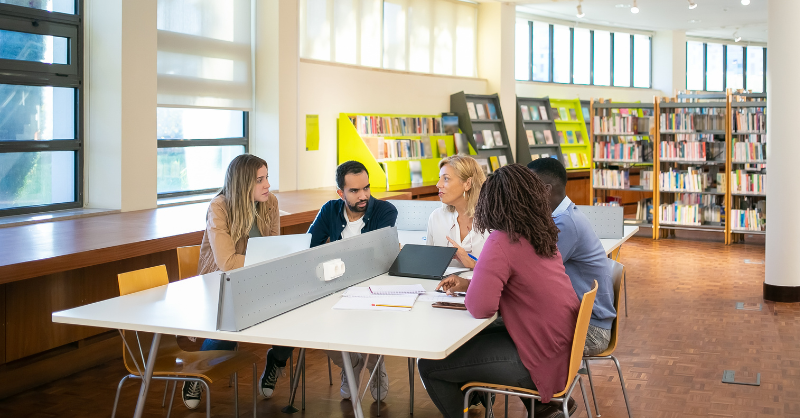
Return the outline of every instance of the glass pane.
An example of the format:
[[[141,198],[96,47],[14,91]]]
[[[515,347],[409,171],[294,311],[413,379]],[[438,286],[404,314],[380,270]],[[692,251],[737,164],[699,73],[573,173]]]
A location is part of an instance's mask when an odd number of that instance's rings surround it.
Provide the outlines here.
[[[688,90],[704,90],[703,79],[704,81],[703,42],[697,42],[689,41],[687,44],[687,72],[686,77]]]
[[[622,33],[614,33],[614,86],[626,87],[630,87],[630,55],[631,51],[630,38],[630,34]]]
[[[433,14],[436,18],[431,18],[433,29],[433,73],[437,74],[450,75],[454,75],[454,52],[457,35],[456,31],[457,5],[451,2],[435,2],[433,6]],[[424,31],[431,32],[431,27],[418,27],[409,23],[409,30],[416,32]],[[411,4],[424,3],[431,3],[427,0],[417,0]],[[411,54],[408,61],[411,66],[415,57]],[[430,54],[430,50],[426,51]]]
[[[516,80],[521,80],[525,81],[529,80],[530,56],[530,42],[529,23],[527,20],[517,19],[515,27],[515,76]]]
[[[208,109],[176,108],[168,108],[158,107],[157,112],[157,139],[207,139],[230,138],[240,138],[244,136],[244,111]]]
[[[330,60],[331,56],[330,27],[330,22],[328,18],[327,0],[304,0],[301,5],[306,6],[300,11],[306,13],[302,22],[304,25],[301,29],[301,56],[305,58],[324,60]]]
[[[634,87],[645,88],[650,88],[650,74],[651,52],[651,39],[649,36],[641,35],[634,35]]]
[[[51,64],[69,64],[68,43],[68,38],[4,30],[0,30],[0,58],[5,59],[36,62]]]
[[[594,85],[609,86],[611,81],[610,72],[610,68],[611,64],[610,59],[611,52],[610,39],[611,33],[607,31],[594,30],[594,64],[593,62]]]
[[[32,8],[54,12],[71,14],[75,14],[75,0],[0,0],[0,4],[6,4]]]
[[[44,205],[71,202],[75,202],[75,152],[70,151],[50,152],[0,153],[0,209]]]
[[[406,17],[403,5],[394,3],[387,0],[384,3],[384,56],[383,58],[384,68],[400,70],[406,70]]]
[[[205,146],[199,147],[159,148],[157,154],[157,190],[158,194],[207,189],[222,187],[226,170],[231,160],[244,152],[244,146]]]
[[[334,60],[341,63],[356,64],[357,46],[356,37],[357,33],[356,15],[355,0],[336,0],[334,3],[333,12],[334,48]]]
[[[408,9],[409,51],[409,71],[422,72],[428,73],[431,72],[431,31],[432,3],[426,1],[414,0],[410,2]],[[437,61],[441,58],[449,58],[449,69],[452,70],[452,38],[449,33],[441,33],[442,31],[437,31],[436,42],[437,46],[450,47],[449,57],[442,57],[437,53]],[[446,17],[452,20],[453,16],[451,15]]]
[[[757,93],[762,93],[764,88],[764,58],[763,47],[755,47],[751,46],[746,49],[747,56],[746,87],[747,89]]]
[[[742,89],[744,85],[743,74],[743,47],[740,46],[728,45],[726,55],[726,88],[738,89]]]
[[[707,46],[707,81],[706,90],[711,91],[723,91],[723,45],[708,43]]]
[[[553,82],[560,83],[570,83],[570,67],[571,51],[570,28],[566,26],[558,25],[553,25]]]
[[[26,86],[0,84],[0,141],[29,140],[64,140],[75,139],[75,92],[73,88]]]
[[[573,83],[586,85],[590,84],[590,30],[582,28],[575,28],[573,32]]]
[[[477,46],[476,48],[477,16],[477,9],[468,5],[458,5],[456,21],[455,62],[455,75],[460,76],[473,77],[477,76],[476,60]]]
[[[360,4],[361,10],[360,16],[361,38],[361,49],[360,64],[363,66],[380,67],[381,63],[381,6],[382,0],[361,0]]]
[[[532,79],[535,81],[542,81],[546,82],[550,81],[549,77],[550,61],[550,24],[539,22],[533,22],[533,54]]]

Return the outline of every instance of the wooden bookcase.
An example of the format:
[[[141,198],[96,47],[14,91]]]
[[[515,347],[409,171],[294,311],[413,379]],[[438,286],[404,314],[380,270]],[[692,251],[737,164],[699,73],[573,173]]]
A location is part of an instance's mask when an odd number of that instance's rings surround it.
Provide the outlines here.
[[[730,105],[730,137],[728,149],[728,163],[726,171],[728,175],[728,210],[730,222],[727,223],[726,234],[728,243],[743,242],[746,235],[766,235],[766,193],[763,189],[753,193],[733,189],[734,185],[734,178],[739,170],[740,174],[766,177],[767,172],[766,149],[766,94],[733,93],[729,101]],[[756,126],[738,123],[744,119],[748,119],[752,122],[756,122],[754,115],[760,115],[764,122]],[[741,219],[742,215],[750,215],[749,224],[742,224]],[[738,216],[740,220],[734,218]]]
[[[567,170],[582,170],[589,169],[591,165],[591,143],[583,116],[580,99],[556,99],[550,98],[551,115],[551,119],[554,119],[555,112],[566,111],[567,119],[561,117],[555,121],[556,130],[562,134],[565,142],[560,144],[563,157]],[[580,132],[583,143],[579,143],[576,137],[574,143],[568,143],[568,136],[567,132],[572,132],[574,138],[576,132]],[[574,164],[573,155],[577,158],[578,165]],[[558,137],[553,139],[557,141]],[[582,154],[583,160],[580,159]]]
[[[450,112],[457,114],[459,119],[459,128],[466,137],[470,145],[476,152],[475,158],[479,160],[502,156],[506,158],[507,164],[515,163],[508,135],[504,121],[498,94],[486,95],[467,94],[462,91],[451,95],[450,100]],[[475,133],[481,133],[487,130],[500,133],[503,145],[495,145],[487,146],[483,144],[478,144],[475,138]],[[494,106],[496,113],[496,118],[488,118],[491,116],[486,114],[485,118],[471,118],[468,106],[482,105],[490,104]]]
[[[654,110],[655,106],[651,103],[617,103],[591,100],[589,112],[592,116],[590,123],[590,134],[592,149],[592,169],[590,175],[590,201],[594,204],[602,204],[610,197],[618,199],[628,214],[633,213],[640,216],[625,220],[626,224],[651,227],[653,223],[646,221],[649,210],[645,199],[651,199],[650,207],[655,207],[652,199],[654,187],[653,152],[654,148],[652,138],[656,131]],[[619,177],[627,177],[627,185],[613,185],[603,184],[601,172],[615,173]],[[643,179],[644,173],[650,173],[650,182]]]
[[[540,98],[531,98],[517,97],[517,136],[516,147],[517,163],[526,165],[533,160],[532,154],[553,156],[563,163],[565,163],[556,133],[557,129],[555,122],[551,117],[552,113],[550,105],[550,101],[548,97]],[[537,143],[541,138],[535,138],[537,133],[543,133],[538,136],[544,136],[543,131],[549,131],[553,142],[552,144],[543,144]],[[534,135],[535,144],[530,144],[527,131],[531,131]],[[540,108],[544,108],[547,119],[542,119]],[[528,119],[524,117],[526,113],[523,109],[523,106],[527,108]],[[538,118],[534,118],[533,111],[535,111]]]

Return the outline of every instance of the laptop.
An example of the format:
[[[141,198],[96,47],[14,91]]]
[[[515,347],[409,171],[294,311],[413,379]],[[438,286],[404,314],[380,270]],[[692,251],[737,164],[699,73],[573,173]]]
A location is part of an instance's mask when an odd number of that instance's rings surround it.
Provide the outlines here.
[[[441,280],[444,274],[457,250],[455,247],[446,247],[410,244],[405,244],[389,270],[389,275],[437,280]]]
[[[291,254],[305,250],[310,248],[311,234],[295,234],[291,235],[287,235],[263,237],[250,238],[248,242],[244,265],[245,267],[285,256]]]

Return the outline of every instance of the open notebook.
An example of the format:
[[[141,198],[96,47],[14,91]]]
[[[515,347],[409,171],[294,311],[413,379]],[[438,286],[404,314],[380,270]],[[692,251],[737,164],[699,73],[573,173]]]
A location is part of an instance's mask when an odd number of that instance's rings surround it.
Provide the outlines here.
[[[420,285],[393,285],[389,286],[352,287],[347,289],[342,295],[342,299],[332,308],[338,310],[383,310],[406,311],[411,310],[419,294],[425,294],[424,288]]]

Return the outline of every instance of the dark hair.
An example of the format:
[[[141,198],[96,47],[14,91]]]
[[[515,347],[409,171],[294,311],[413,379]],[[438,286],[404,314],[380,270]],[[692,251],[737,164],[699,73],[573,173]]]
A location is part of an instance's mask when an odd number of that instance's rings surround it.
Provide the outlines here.
[[[527,167],[541,177],[545,177],[547,182],[551,184],[554,182],[558,182],[562,186],[566,186],[567,180],[567,173],[565,168],[562,163],[555,158],[551,158],[539,158],[527,164]]]
[[[513,164],[500,168],[487,178],[481,191],[474,218],[474,224],[477,231],[483,233],[488,230],[497,230],[506,232],[514,243],[521,237],[530,242],[538,255],[545,257],[552,257],[557,253],[558,230],[553,221],[548,201],[548,193],[545,189],[544,184],[532,171],[519,164]]]
[[[365,166],[361,163],[357,161],[350,160],[343,163],[338,166],[336,172],[336,182],[337,186],[340,190],[344,190],[344,186],[345,176],[348,174],[358,174],[362,172],[366,172],[369,174]]]

